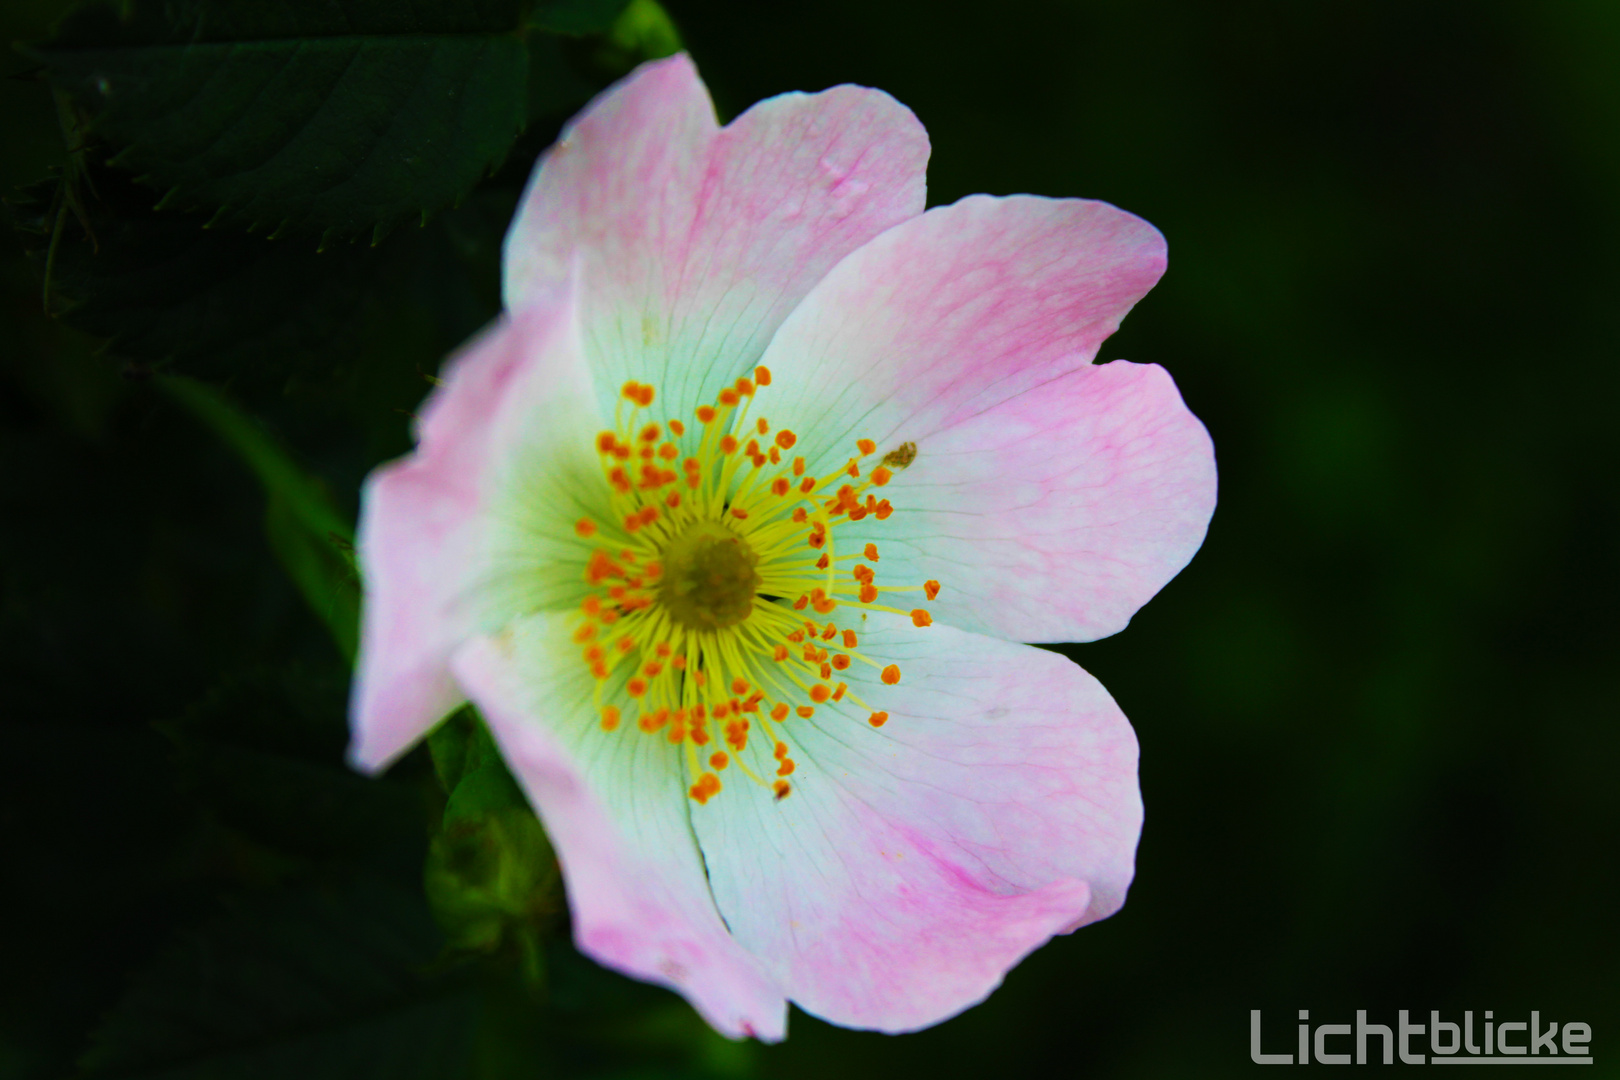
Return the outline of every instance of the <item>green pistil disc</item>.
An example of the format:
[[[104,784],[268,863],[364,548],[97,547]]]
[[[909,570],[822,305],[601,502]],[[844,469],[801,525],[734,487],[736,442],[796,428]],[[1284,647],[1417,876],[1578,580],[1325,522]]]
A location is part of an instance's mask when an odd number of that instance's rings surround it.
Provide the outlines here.
[[[696,630],[722,629],[739,623],[749,616],[760,581],[756,568],[758,557],[740,537],[718,522],[699,522],[670,542],[663,554],[663,574],[657,597],[675,623]]]

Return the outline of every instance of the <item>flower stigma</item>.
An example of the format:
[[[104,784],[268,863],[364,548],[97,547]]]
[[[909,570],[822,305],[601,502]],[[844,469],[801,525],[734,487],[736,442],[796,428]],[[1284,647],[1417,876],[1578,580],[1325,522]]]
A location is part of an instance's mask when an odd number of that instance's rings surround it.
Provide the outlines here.
[[[941,585],[878,585],[878,545],[841,552],[835,536],[840,526],[867,519],[888,520],[894,507],[875,492],[916,459],[916,445],[907,441],[882,454],[871,439],[857,439],[854,455],[826,476],[809,475],[804,457],[791,455],[799,437],[749,414],[757,393],[772,381],[763,365],[696,410],[695,452],[684,458],[678,442],[688,431],[681,419],[652,420],[653,387],[632,381],[622,387],[613,430],[599,433],[594,444],[611,499],[608,519],[581,518],[574,527],[580,537],[596,541],[584,573],[589,592],[581,604],[573,637],[596,682],[596,704],[603,730],[632,729],[684,748],[692,799],[703,805],[722,790],[721,773],[733,767],[783,800],[793,791],[789,720],[810,720],[819,708],[846,704],[865,713],[871,727],[884,726],[889,713],[871,709],[840,676],[857,663],[871,666],[885,685],[899,684],[902,670],[862,653],[857,630],[834,613],[882,611],[908,616],[917,628],[933,623],[928,611],[878,602],[883,595],[920,591],[933,601]],[[605,701],[611,688],[631,709]]]

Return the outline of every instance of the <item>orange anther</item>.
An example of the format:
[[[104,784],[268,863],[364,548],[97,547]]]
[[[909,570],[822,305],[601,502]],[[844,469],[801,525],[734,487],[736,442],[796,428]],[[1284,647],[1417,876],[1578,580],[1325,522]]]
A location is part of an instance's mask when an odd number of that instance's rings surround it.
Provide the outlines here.
[[[751,396],[754,392],[754,385],[751,380],[745,377],[739,377],[734,385],[737,393],[742,396]]]
[[[671,492],[665,498],[665,504],[672,509],[680,507],[681,502],[681,495],[677,492]]]
[[[760,435],[766,435],[769,431],[769,422],[763,417],[759,417],[756,422],[756,429]]]
[[[768,457],[769,462],[774,465],[780,463],[781,457],[780,447],[772,445],[770,449]]]
[[[876,446],[875,442],[869,439],[861,439],[857,441],[857,447],[862,455],[869,455],[875,452]]]
[[[795,763],[790,757],[782,759],[777,771],[777,776],[787,776],[792,774],[795,769]]]
[[[641,407],[647,407],[651,405],[655,396],[654,387],[644,384],[638,389],[637,402]]]
[[[696,417],[701,423],[706,424],[713,422],[717,414],[717,410],[712,406],[706,405],[701,405],[696,410]]]
[[[616,729],[620,721],[620,710],[614,705],[610,704],[603,707],[601,717],[601,725],[604,730],[611,731]]]
[[[723,788],[719,780],[713,773],[704,773],[690,789],[689,794],[693,799],[703,805]]]
[[[850,667],[851,661],[848,655],[839,653],[835,655],[830,663],[835,670],[841,671],[846,670]]]
[[[649,678],[653,678],[662,673],[663,665],[655,660],[647,662],[643,668],[643,674]]]
[[[858,464],[855,460],[851,460],[847,466],[845,471],[852,477],[857,477],[861,476]]]
[[[873,582],[875,577],[875,572],[868,566],[858,564],[853,567],[852,574],[855,579],[860,582],[865,584],[869,584]]]
[[[808,515],[806,511],[802,506],[794,510],[790,518],[792,522],[801,524],[808,520]]]
[[[879,521],[885,520],[892,514],[893,509],[888,500],[884,499],[879,502],[873,512]]]
[[[644,695],[648,687],[647,681],[639,676],[629,679],[626,685],[626,689],[630,696],[638,698]]]
[[[815,564],[816,569],[826,570],[830,564],[830,555],[825,552]]]
[[[608,431],[603,431],[597,437],[596,442],[596,446],[599,453],[604,455],[613,453],[616,446],[616,437],[614,432]]]
[[[775,444],[784,450],[790,449],[796,444],[797,436],[790,430],[785,429],[778,432],[775,438]],[[795,470],[797,474],[803,472],[796,465]]]
[[[725,435],[720,441],[720,449],[722,453],[728,455],[734,452],[738,446],[738,440],[734,437],[730,435]]]
[[[736,391],[731,388],[727,388],[720,391],[718,398],[721,405],[728,407],[736,406],[739,402],[739,397]]]
[[[687,666],[687,661],[685,656],[681,655],[677,655],[671,659],[671,666],[678,670],[685,670]]]
[[[914,626],[919,627],[926,627],[931,625],[933,620],[928,612],[923,609],[915,609],[911,612],[911,616]]]
[[[823,661],[820,665],[819,674],[822,679],[830,679],[832,672],[831,664]]]
[[[802,610],[809,604],[809,597],[806,595],[802,595],[794,602],[793,607],[796,610]]]
[[[812,492],[816,486],[816,481],[810,477],[805,477],[800,484],[800,491],[806,493]]]
[[[806,462],[804,457],[795,457],[792,467],[793,474],[797,476],[804,474],[806,467]]]
[[[836,702],[841,700],[848,688],[846,683],[839,682],[833,694],[832,700]]]
[[[892,472],[886,467],[881,465],[872,471],[870,480],[873,485],[881,487],[887,484],[892,477]]]
[[[837,636],[838,628],[834,623],[829,622],[820,635],[823,640],[832,640]]]
[[[572,636],[574,641],[581,644],[588,642],[596,635],[597,627],[592,623],[587,622],[577,629]]]
[[[674,443],[666,442],[658,449],[658,456],[666,461],[670,461],[677,457],[680,452]]]
[[[787,797],[791,792],[792,788],[788,781],[784,780],[776,780],[773,785],[773,790],[775,793],[775,800],[779,802]]]
[[[749,516],[746,510],[739,507],[732,507],[730,511],[733,517],[739,520],[745,520]]]
[[[749,683],[744,679],[737,677],[732,680],[731,687],[733,693],[739,695],[746,694],[749,688]]]
[[[773,660],[781,662],[788,660],[789,651],[786,645],[777,644],[773,651]]]
[[[872,603],[876,600],[878,593],[877,589],[874,584],[866,583],[861,586],[859,593],[859,598],[862,603]]]
[[[789,707],[784,703],[779,703],[772,707],[770,715],[773,720],[780,722],[784,720],[789,714]]]
[[[657,441],[662,433],[660,426],[655,423],[650,423],[642,429],[639,435],[640,440],[644,442],[652,443]]]
[[[872,713],[868,720],[869,724],[875,728],[883,726],[887,721],[889,717],[886,711],[877,711]]]
[[[729,763],[729,757],[722,751],[716,751],[709,759],[709,765],[717,771],[725,769]]]
[[[811,687],[810,693],[810,697],[812,701],[818,704],[824,703],[830,698],[831,692],[830,688],[822,684],[818,683]]]
[[[778,741],[774,743],[773,752],[773,756],[779,761],[788,754],[789,749],[784,742]]]
[[[633,402],[638,402],[640,394],[640,384],[633,380],[626,382],[621,389],[621,394],[624,398]]]
[[[581,606],[582,610],[587,616],[594,617],[600,613],[601,602],[599,597],[592,595],[586,597]]]
[[[683,435],[685,430],[684,424],[678,420],[670,420],[668,424],[670,431],[677,436]]]
[[[828,614],[837,608],[837,601],[829,597],[812,603],[813,609],[819,614]]]
[[[811,718],[814,714],[815,709],[811,706],[799,706],[794,710],[800,718],[807,719]]]
[[[880,676],[881,680],[886,684],[893,685],[899,683],[901,676],[901,672],[898,666],[894,664],[890,664],[882,669]]]
[[[874,543],[866,543],[863,554],[868,561],[874,562],[879,561],[879,555],[877,547]]]
[[[791,484],[784,476],[773,481],[770,488],[771,492],[777,496],[786,496],[791,489]]]
[[[924,588],[927,598],[931,601],[937,598],[941,587],[940,583],[936,580],[929,580],[924,582]]]
[[[755,382],[760,386],[767,386],[771,384],[772,380],[772,375],[768,368],[764,366],[757,366],[755,370]]]
[[[846,629],[842,633],[842,639],[843,643],[846,648],[855,648],[858,643],[858,638],[856,632],[852,630]]]

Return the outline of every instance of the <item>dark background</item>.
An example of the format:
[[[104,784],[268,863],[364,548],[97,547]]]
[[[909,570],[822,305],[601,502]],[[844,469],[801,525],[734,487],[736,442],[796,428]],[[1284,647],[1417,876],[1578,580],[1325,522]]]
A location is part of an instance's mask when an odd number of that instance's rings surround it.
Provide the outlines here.
[[[1070,650],[1118,699],[1140,733],[1147,818],[1131,900],[1119,916],[1038,950],[988,1002],[931,1031],[899,1039],[837,1030],[797,1013],[783,1047],[731,1049],[694,1032],[665,995],[587,972],[551,935],[549,992],[522,991],[496,949],[474,997],[473,1042],[376,1075],[544,1075],[825,1077],[1188,1076],[1248,1070],[1248,1009],[1276,1019],[1270,1050],[1288,1050],[1294,1009],[1325,1020],[1471,1010],[1591,1022],[1599,1075],[1618,1062],[1617,687],[1617,364],[1620,342],[1620,7],[1606,3],[736,3],[667,4],[726,117],[765,95],[850,81],[883,88],[916,111],[932,135],[931,204],[978,192],[1100,197],[1149,219],[1169,237],[1171,270],[1102,354],[1166,365],[1216,441],[1221,503],[1197,559],[1116,638]],[[8,902],[0,993],[0,1076],[191,1075],[242,1040],[176,1026],[166,1049],[120,1057],[118,1020],[177,976],[174,957],[291,916],[264,912],[288,891],[365,874],[412,894],[435,813],[431,768],[420,754],[379,784],[341,774],[344,663],[266,544],[264,495],[237,458],[158,390],[150,371],[41,313],[40,279],[9,229],[0,244],[0,691],[6,764],[0,794]],[[519,140],[506,167],[458,209],[353,254],[370,285],[336,317],[353,335],[326,359],[188,369],[226,387],[351,514],[363,472],[407,447],[406,421],[439,357],[494,312],[497,245],[513,196],[556,120]],[[50,94],[26,76],[0,84],[0,182],[9,193],[65,160]],[[296,779],[361,824],[317,850],[297,835],[303,807],[232,803],[254,769]],[[38,39],[62,4],[9,0],[0,33]],[[234,1075],[318,1075],[273,1055]],[[313,734],[283,746],[288,715]]]

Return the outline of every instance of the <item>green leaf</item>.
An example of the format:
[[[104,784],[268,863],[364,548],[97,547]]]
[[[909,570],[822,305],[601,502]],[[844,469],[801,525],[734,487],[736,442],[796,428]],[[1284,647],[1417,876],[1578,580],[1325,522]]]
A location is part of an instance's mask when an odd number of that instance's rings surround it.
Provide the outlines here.
[[[324,485],[304,472],[256,421],[231,403],[222,393],[202,383],[181,376],[161,376],[157,384],[232,448],[263,484],[267,497],[267,530],[271,546],[315,613],[325,622],[343,655],[352,661],[358,649],[360,586],[353,548],[354,529],[334,507]]]
[[[575,35],[599,33],[608,30],[626,7],[628,0],[546,0],[537,4],[528,21],[529,27],[550,32]]]
[[[325,890],[286,891],[260,897],[187,937],[144,971],[94,1036],[79,1065],[85,1078],[141,1077],[147,1080],[265,1080],[273,1077],[429,1080],[465,1075],[477,1012],[477,991],[459,972],[429,973],[441,944],[425,906],[415,892],[362,880]]]
[[[357,346],[362,306],[376,291],[387,251],[346,246],[323,252],[219,229],[205,230],[202,216],[152,211],[152,197],[115,172],[92,170],[33,185],[7,201],[9,212],[42,279],[49,312],[85,333],[108,339],[109,353],[147,366],[170,361],[191,373],[218,375],[262,369],[289,371],[352,354]]]
[[[83,117],[81,134],[118,148],[112,160],[164,195],[161,206],[206,211],[219,223],[277,235],[296,232],[330,240],[368,235],[375,240],[395,226],[455,204],[501,162],[526,121],[528,62],[519,0],[143,0],[93,4],[65,20],[54,39],[31,53]]]

